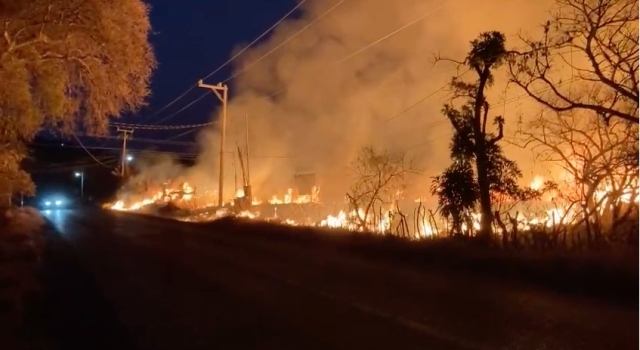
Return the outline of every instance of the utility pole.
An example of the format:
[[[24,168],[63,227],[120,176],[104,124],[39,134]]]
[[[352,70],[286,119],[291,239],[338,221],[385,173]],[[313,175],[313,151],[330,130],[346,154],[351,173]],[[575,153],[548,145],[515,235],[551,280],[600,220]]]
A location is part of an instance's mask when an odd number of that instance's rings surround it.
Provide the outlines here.
[[[125,169],[127,162],[127,141],[129,137],[133,132],[135,130],[131,129],[126,129],[118,127],[117,130],[118,133],[122,133],[123,141],[121,160],[121,168],[120,175],[123,179],[125,176]]]
[[[234,170],[234,198],[236,193],[238,189],[238,181],[237,166],[235,154],[233,154],[232,159],[232,163]],[[237,146],[237,143],[236,144]]]
[[[219,198],[218,203],[221,208],[224,204],[223,200],[224,170],[224,154],[226,134],[227,105],[228,97],[228,87],[219,82],[217,85],[204,84],[201,79],[198,83],[198,87],[210,89],[222,103],[222,119],[220,129],[220,144],[219,167],[219,183],[218,196]]]
[[[247,177],[246,181],[247,181],[246,185],[250,187],[251,182],[250,179],[250,168],[249,164],[250,160],[249,145],[249,131],[248,114],[245,114],[245,126],[246,146],[246,157],[247,173]]]
[[[80,179],[80,186],[81,198],[84,198],[84,171],[80,171],[82,172],[77,172],[75,173],[75,177],[79,177]]]

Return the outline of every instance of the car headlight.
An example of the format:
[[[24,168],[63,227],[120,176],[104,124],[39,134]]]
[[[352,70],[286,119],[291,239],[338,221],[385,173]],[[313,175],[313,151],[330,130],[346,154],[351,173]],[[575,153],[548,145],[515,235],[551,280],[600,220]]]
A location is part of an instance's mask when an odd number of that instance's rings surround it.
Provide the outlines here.
[[[47,201],[43,204],[45,204],[45,206],[51,206],[51,202],[49,201]]]
[[[58,206],[62,205],[62,201],[60,200],[56,200],[55,203],[56,206]]]

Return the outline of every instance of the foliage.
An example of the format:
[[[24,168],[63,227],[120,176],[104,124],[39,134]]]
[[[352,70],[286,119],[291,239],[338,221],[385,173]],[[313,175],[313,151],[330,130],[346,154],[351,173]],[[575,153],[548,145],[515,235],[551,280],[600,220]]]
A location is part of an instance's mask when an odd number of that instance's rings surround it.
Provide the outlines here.
[[[473,118],[470,106],[465,104],[459,111],[448,105],[442,111],[447,115],[455,130],[450,146],[450,155],[454,162],[445,170],[443,174],[434,178],[432,184],[431,192],[438,197],[439,212],[446,218],[451,220],[453,234],[463,234],[462,225],[471,228],[472,215],[479,203],[479,187],[476,174],[472,163],[476,161],[475,138],[472,122]],[[522,175],[520,170],[515,162],[505,157],[500,146],[495,142],[490,142],[497,137],[491,133],[483,135],[486,141],[487,177],[492,198],[505,198],[512,201],[525,200],[535,194],[518,186],[517,181]]]
[[[355,181],[347,194],[350,205],[357,211],[356,224],[363,230],[368,229],[368,222],[371,216],[376,214],[376,208],[381,209],[382,206],[390,207],[404,188],[407,175],[419,173],[412,160],[406,160],[404,153],[392,153],[388,151],[379,151],[369,146],[363,148],[352,164],[352,169],[355,176]]]
[[[0,5],[0,22],[2,33],[0,40],[0,141],[0,147],[27,142],[44,126],[50,130],[66,133],[82,128],[91,134],[106,131],[108,119],[140,108],[149,92],[148,87],[155,60],[148,38],[151,29],[148,17],[149,8],[142,0],[37,0],[31,1],[1,0]],[[5,168],[4,172],[19,169],[12,165]],[[20,173],[11,173],[10,177],[16,177]],[[6,163],[14,162],[7,158]]]
[[[11,194],[21,192],[26,195],[31,195],[35,194],[35,187],[27,173],[20,168],[20,165],[25,153],[20,147],[11,147],[7,145],[3,148],[0,148],[0,206],[4,206],[10,204]]]
[[[638,124],[639,91],[638,86],[638,51],[638,0],[556,0],[555,12],[552,19],[544,25],[541,38],[535,39],[522,38],[527,48],[520,53],[513,56],[509,63],[511,79],[531,97],[543,105],[557,112],[580,110],[594,112],[606,121],[612,118],[618,118]],[[569,77],[562,72],[571,73]]]
[[[478,190],[472,165],[470,161],[466,160],[458,160],[448,167],[441,175],[434,178],[432,183],[431,192],[438,197],[438,209],[441,215],[451,221],[452,227],[451,231],[455,234],[463,234],[462,225],[465,224],[470,228],[472,220],[471,214],[474,210],[477,204],[478,198]]]
[[[481,214],[481,221],[478,236],[484,239],[490,238],[492,234],[493,211],[491,193],[505,191],[515,192],[517,188],[515,179],[521,174],[515,163],[505,159],[497,142],[503,138],[504,117],[498,115],[493,119],[498,131],[495,135],[487,129],[490,105],[485,96],[485,91],[494,82],[493,71],[503,64],[508,55],[505,46],[506,38],[501,32],[482,32],[478,38],[471,42],[471,48],[464,62],[456,62],[460,65],[465,65],[477,74],[477,80],[470,82],[463,81],[460,77],[454,77],[450,85],[456,98],[461,98],[465,101],[458,110],[450,104],[445,105],[443,110],[454,129],[454,135],[450,146],[451,154],[454,163],[443,175],[434,179],[432,193],[439,195],[440,210],[444,215],[452,218],[454,226],[460,228],[466,214],[461,214],[479,203]],[[471,197],[469,189],[449,182],[457,180],[467,184],[471,179],[472,162],[475,164],[475,196]]]

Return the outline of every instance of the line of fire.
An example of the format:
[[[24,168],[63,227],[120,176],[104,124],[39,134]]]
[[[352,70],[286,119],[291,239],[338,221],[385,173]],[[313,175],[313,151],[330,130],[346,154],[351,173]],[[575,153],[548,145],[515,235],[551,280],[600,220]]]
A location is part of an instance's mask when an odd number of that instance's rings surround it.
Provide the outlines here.
[[[217,191],[199,190],[184,179],[176,178],[171,181],[155,184],[146,181],[129,187],[124,192],[129,194],[106,206],[112,210],[135,211],[167,216],[186,221],[210,221],[227,216],[236,216],[248,219],[261,220],[291,225],[326,227],[398,235],[413,239],[418,239],[446,234],[452,230],[450,224],[433,209],[425,206],[425,197],[413,198],[397,190],[391,200],[386,202],[371,198],[371,203],[357,203],[346,198],[341,201],[329,201],[323,198],[317,173],[296,173],[290,181],[293,185],[283,193],[273,195],[269,198],[259,198],[255,195],[248,175],[249,167],[248,157],[238,148],[235,155],[242,181],[236,184],[235,197],[221,206],[216,203]],[[540,228],[552,232],[552,237],[567,236],[568,227],[577,227],[596,219],[599,225],[616,225],[628,219],[637,221],[638,187],[636,177],[626,177],[622,175],[598,183],[596,187],[590,188],[584,182],[576,181],[575,175],[565,171],[563,186],[552,185],[541,176],[536,176],[528,187],[532,191],[539,191],[540,195],[535,201],[519,201],[507,198],[492,198],[498,206],[494,220],[495,232],[500,233],[507,232],[511,235],[529,235],[535,240]],[[470,213],[469,218],[460,228],[463,233],[471,235],[480,228],[480,213]],[[580,199],[587,190],[590,203],[583,203]],[[584,169],[577,160],[573,160],[574,169]]]

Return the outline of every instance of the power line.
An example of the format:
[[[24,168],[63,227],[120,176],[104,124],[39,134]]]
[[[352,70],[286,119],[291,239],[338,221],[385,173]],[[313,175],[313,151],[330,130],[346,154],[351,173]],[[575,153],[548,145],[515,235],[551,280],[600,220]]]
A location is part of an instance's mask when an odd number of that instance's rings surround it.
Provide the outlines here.
[[[449,2],[443,4],[434,10],[426,13],[420,17],[412,21],[381,37],[374,41],[351,53],[347,55],[339,60],[333,65],[328,65],[323,68],[325,69],[334,68],[334,65],[341,65],[341,64],[350,58],[365,51],[366,50],[396,34],[414,24],[422,20],[443,8],[449,4],[453,0],[449,0]],[[268,96],[268,98],[273,98],[287,91],[289,89],[286,87],[281,90]],[[223,82],[226,82],[241,74],[246,71],[240,71],[227,79]]]
[[[178,156],[194,158],[199,155],[193,153],[179,152],[173,152],[150,150],[130,149],[128,153],[133,154],[164,154]],[[92,146],[86,146],[87,149],[96,150],[114,151],[121,152],[123,148],[119,147]],[[64,146],[66,147],[75,148],[79,148],[79,146],[75,146],[71,145],[72,146]]]
[[[108,125],[115,127],[122,127],[134,129],[147,130],[177,130],[198,128],[214,124],[214,122],[202,123],[197,124],[177,125],[167,125],[145,124],[121,123],[117,122],[113,122]]]
[[[208,95],[205,93],[179,110],[159,120],[157,123],[162,123],[166,121],[171,119],[182,112],[195,104],[204,98],[204,97]]]
[[[243,53],[255,44],[269,33],[304,4],[308,0],[302,0],[292,9],[288,12],[275,23],[242,49],[217,68],[205,76],[203,80],[212,76],[221,70],[232,62]],[[198,86],[194,84],[187,90],[162,108],[151,115],[152,117],[157,115],[181,99]],[[160,122],[167,120],[177,114],[181,112],[195,103],[205,96],[205,94],[170,116],[163,119]]]
[[[307,24],[292,35],[263,55],[256,60],[252,62],[239,71],[235,73],[223,81],[221,83],[226,83],[239,75],[244,73],[268,56],[309,28],[322,19],[340,5],[347,0],[341,0],[317,17],[314,20]]]
[[[293,39],[320,20],[340,5],[347,0],[340,0],[326,11],[279,44],[257,59],[233,74],[221,83],[226,83],[238,76],[245,73],[268,56]],[[433,10],[428,12],[408,23],[381,37],[374,41],[351,53],[336,62],[337,65],[341,64],[352,57],[361,53],[379,43],[395,35],[401,31],[435,13],[448,5],[453,0],[449,0]],[[163,118],[162,121],[166,121],[203,98],[208,95],[205,93],[179,111],[166,118]],[[269,96],[269,99],[281,94],[287,90],[287,88],[283,89]],[[325,67],[329,68],[330,66]]]
[[[391,117],[391,118],[385,120],[384,123],[390,122],[391,121],[399,117],[410,110],[417,106],[436,94],[444,90],[450,84],[446,84],[417,101],[405,109]]]
[[[310,27],[319,21],[340,5],[347,0],[341,0],[292,35],[263,55],[226,79],[221,83],[226,83],[238,76],[245,73],[258,63],[296,37]],[[401,31],[431,15],[447,6],[451,2],[445,2],[435,9],[402,26],[355,51],[339,60],[336,64],[340,64],[354,56],[393,36]],[[160,120],[159,123],[166,121],[172,118],[208,95],[208,93],[204,93],[196,99],[178,111]],[[286,91],[288,89],[286,88],[278,92],[269,96],[270,99]],[[206,77],[207,78],[218,71],[218,69]],[[242,50],[245,51],[251,44]],[[184,135],[180,135],[175,137],[177,138]],[[234,59],[237,55],[230,60],[229,62]]]
[[[387,39],[392,36],[422,20],[440,10],[448,5],[453,0],[449,0],[442,4],[438,7],[432,11],[428,12],[408,23],[395,30],[367,45],[345,57],[336,63],[339,64],[357,55],[375,45]]]
[[[167,140],[173,140],[178,138],[189,134],[195,132],[199,130],[197,129],[192,129],[171,137],[167,138]]]
[[[334,9],[347,0],[340,0],[340,1],[309,23],[292,35],[263,55],[226,79],[221,83],[226,83],[239,75],[244,73],[268,56],[303,32],[324,17]],[[208,93],[204,93],[196,99],[178,111],[160,120],[159,122],[164,122],[174,117],[178,114],[202,99],[208,95]],[[206,79],[222,68],[215,71],[206,77]],[[297,7],[290,11],[291,14]],[[286,16],[279,21],[280,22],[286,18]],[[253,41],[257,42],[259,39]],[[267,33],[263,33],[263,36]],[[277,24],[272,27],[275,27]]]
[[[288,17],[304,4],[308,0],[302,0],[292,9],[281,18],[269,28],[259,36],[237,53],[218,68],[201,79],[203,80],[207,79],[222,69],[229,64],[266,35],[270,32],[281,23]]]
[[[163,107],[158,110],[151,115],[152,116],[143,117],[143,121],[149,118],[157,115],[171,106],[181,99],[194,89],[197,85],[192,85],[192,86],[176,98]]]
[[[111,167],[103,163],[94,156],[84,145],[75,134],[72,134],[74,138],[82,148],[83,150],[84,148],[85,152],[99,164],[105,167],[110,168],[112,168]]]
[[[50,172],[63,171],[67,171],[71,169],[86,168],[97,166],[101,165],[91,161],[87,162],[70,164],[59,164],[51,166],[45,167],[40,166],[36,167],[33,171],[35,173]],[[107,158],[103,158],[102,162],[109,162],[109,163],[117,161],[116,157],[109,157]]]

